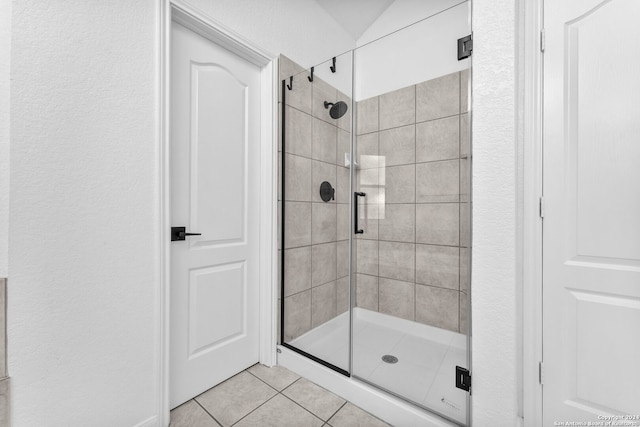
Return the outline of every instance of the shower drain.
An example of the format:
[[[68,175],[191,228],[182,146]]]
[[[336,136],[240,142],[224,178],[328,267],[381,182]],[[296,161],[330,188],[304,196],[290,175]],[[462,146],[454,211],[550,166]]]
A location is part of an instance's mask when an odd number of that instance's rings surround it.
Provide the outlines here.
[[[398,362],[398,358],[392,355],[384,355],[383,357],[382,355],[382,360],[387,363],[394,364]]]

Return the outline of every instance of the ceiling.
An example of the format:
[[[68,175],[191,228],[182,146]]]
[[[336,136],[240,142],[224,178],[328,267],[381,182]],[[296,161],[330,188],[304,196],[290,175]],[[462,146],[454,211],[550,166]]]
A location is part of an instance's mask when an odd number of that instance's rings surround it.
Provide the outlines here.
[[[347,1],[341,0],[314,0],[326,11],[349,33],[357,40],[371,25],[395,0],[351,0]]]

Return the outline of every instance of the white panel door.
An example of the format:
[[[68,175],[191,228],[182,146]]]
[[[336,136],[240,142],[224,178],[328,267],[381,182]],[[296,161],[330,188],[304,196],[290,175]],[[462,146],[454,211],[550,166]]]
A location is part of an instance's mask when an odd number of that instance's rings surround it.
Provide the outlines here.
[[[640,0],[550,0],[545,2],[546,44],[544,74],[544,196],[545,200],[543,274],[543,413],[545,426],[552,426],[556,422],[607,422],[605,417],[640,414]]]
[[[187,232],[202,234],[171,242],[170,349],[170,403],[172,408],[197,395],[258,361],[258,204],[260,104],[260,68],[180,25],[173,23],[171,37],[171,130],[170,134],[171,226],[185,226]]]

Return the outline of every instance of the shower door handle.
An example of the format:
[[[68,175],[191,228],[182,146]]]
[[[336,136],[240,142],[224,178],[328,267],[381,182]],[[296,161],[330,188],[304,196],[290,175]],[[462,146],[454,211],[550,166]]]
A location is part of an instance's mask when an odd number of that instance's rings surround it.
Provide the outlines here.
[[[365,230],[359,229],[358,222],[358,216],[359,218],[358,209],[358,197],[365,197],[367,193],[361,192],[354,192],[354,233],[357,234],[363,234]]]

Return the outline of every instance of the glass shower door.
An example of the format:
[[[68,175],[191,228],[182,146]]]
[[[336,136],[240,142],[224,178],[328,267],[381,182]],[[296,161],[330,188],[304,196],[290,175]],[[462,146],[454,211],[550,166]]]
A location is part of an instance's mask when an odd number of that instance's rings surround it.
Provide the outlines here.
[[[354,247],[356,258],[353,278],[355,293],[352,332],[352,372],[353,376],[461,424],[467,424],[468,392],[456,386],[456,379],[461,378],[468,367],[468,283],[469,209],[468,175],[469,162],[468,103],[469,59],[454,60],[447,64],[420,64],[420,56],[434,58],[445,36],[434,33],[434,38],[420,38],[415,35],[441,31],[442,22],[457,22],[462,36],[468,33],[468,5],[465,3],[355,50],[356,149],[355,191],[359,192],[357,218],[362,233],[355,234]],[[455,34],[451,34],[450,46],[455,59]],[[386,57],[387,64],[381,63],[380,57]]]
[[[281,239],[285,247],[281,254],[281,308],[282,312],[281,335],[282,344],[348,376],[350,369],[350,235],[349,231],[351,190],[350,184],[352,52],[350,52],[306,70],[285,58],[281,58],[283,133],[281,152],[281,199],[284,206]]]
[[[469,393],[465,389],[469,364],[469,292],[470,220],[469,59],[456,57],[457,40],[470,34],[469,2],[463,1],[431,16],[307,70],[281,57],[282,146],[280,150],[281,188],[280,200],[281,344],[286,347],[331,368],[462,425],[468,424]]]

